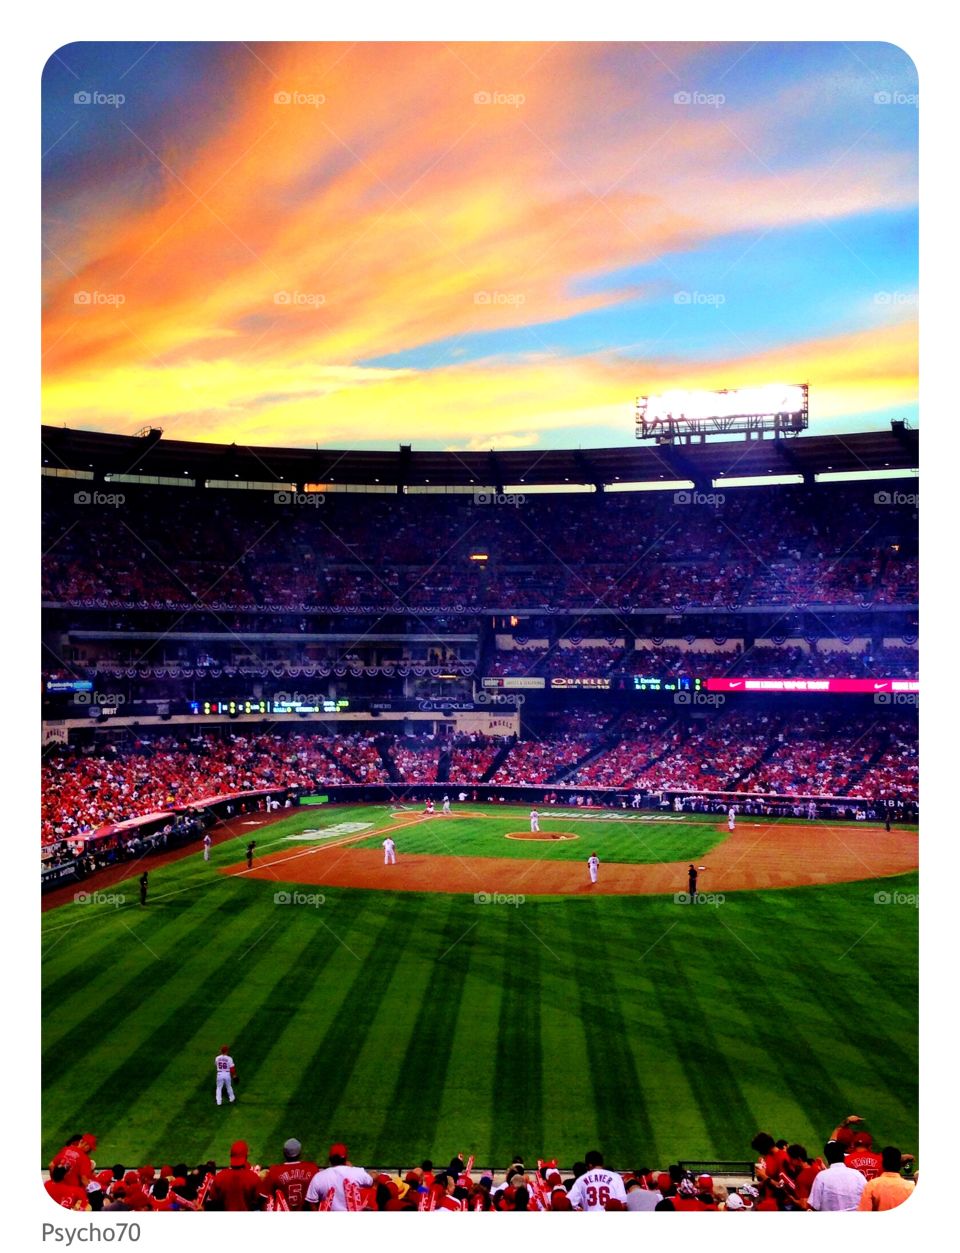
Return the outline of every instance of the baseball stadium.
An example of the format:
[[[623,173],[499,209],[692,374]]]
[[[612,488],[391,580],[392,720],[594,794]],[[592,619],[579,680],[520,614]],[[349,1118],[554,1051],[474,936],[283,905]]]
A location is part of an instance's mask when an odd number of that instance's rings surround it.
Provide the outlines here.
[[[43,1187],[66,1210],[889,1210],[911,1195],[918,1172],[918,542],[919,458],[910,302],[871,300],[835,236],[849,225],[893,292],[909,290],[913,211],[852,166],[846,112],[809,134],[825,165],[802,230],[771,179],[768,199],[729,155],[714,169],[717,125],[661,68],[735,95],[766,73],[805,83],[816,55],[785,45],[747,46],[667,47],[641,73],[618,45],[464,47],[431,77],[440,46],[367,45],[322,59],[315,45],[89,45],[63,49],[44,71],[50,162],[42,503],[41,1102]],[[579,85],[620,82],[626,103],[583,143],[558,113],[544,108],[561,61]],[[644,132],[668,87],[677,125],[657,191],[632,183],[615,130]],[[601,168],[628,180],[591,223],[570,171]],[[916,145],[904,111],[884,111],[872,143],[910,160]],[[546,246],[536,205],[556,213],[555,276],[516,277]],[[359,69],[383,82],[387,109],[342,104]],[[900,84],[904,58],[887,44],[859,50]],[[415,152],[404,197],[380,199],[409,167],[385,153]],[[783,99],[778,137],[806,124]],[[796,268],[797,254],[823,281],[815,294]],[[701,298],[721,270],[729,300]],[[748,133],[746,96],[726,126]],[[689,267],[663,281],[643,266]]]

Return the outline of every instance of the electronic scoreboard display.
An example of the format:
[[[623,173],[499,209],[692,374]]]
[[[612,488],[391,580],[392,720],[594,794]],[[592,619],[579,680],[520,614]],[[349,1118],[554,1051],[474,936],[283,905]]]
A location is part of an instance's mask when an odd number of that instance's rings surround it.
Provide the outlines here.
[[[634,675],[632,681],[634,690],[648,692],[698,692],[702,690],[705,682],[702,678],[694,676],[656,676]]]
[[[219,716],[286,714],[332,714],[349,708],[350,702],[346,699],[305,699],[215,700],[193,701],[188,703],[189,712],[194,715]]]

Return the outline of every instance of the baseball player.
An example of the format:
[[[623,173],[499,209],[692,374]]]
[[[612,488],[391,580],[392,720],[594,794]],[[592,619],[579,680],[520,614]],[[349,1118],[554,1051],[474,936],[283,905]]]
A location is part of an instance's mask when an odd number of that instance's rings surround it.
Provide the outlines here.
[[[539,811],[535,808],[530,811],[529,819],[530,821],[530,829],[531,833],[539,833]]]
[[[396,846],[393,838],[388,835],[382,843],[384,850],[384,865],[392,865],[396,864]]]
[[[442,811],[444,814],[448,814],[451,812],[451,808],[449,796],[445,795],[444,794],[442,806]]]
[[[223,1045],[215,1060],[216,1078],[216,1102],[218,1106],[222,1105],[223,1092],[225,1088],[230,1104],[236,1100],[233,1088],[233,1080],[236,1076],[236,1070],[234,1062],[229,1052],[229,1045]]]
[[[728,831],[732,833],[735,829],[736,810],[732,805],[728,810],[727,818],[728,822]]]
[[[139,879],[139,898],[141,906],[145,906],[147,902],[148,889],[149,885],[148,878],[148,872],[144,871]]]
[[[253,861],[256,844],[256,840],[251,840],[246,847],[246,859],[248,868],[252,869],[253,865]]]
[[[587,861],[590,879],[591,884],[596,884],[598,880],[599,860],[597,855],[594,851]]]
[[[425,807],[425,813],[428,815],[433,815],[435,807],[433,799],[427,799]]]
[[[568,1194],[571,1205],[576,1209],[588,1212],[604,1212],[607,1204],[611,1200],[618,1200],[625,1205],[626,1201],[625,1187],[621,1176],[604,1168],[602,1154],[595,1150],[587,1153],[585,1159],[588,1170],[575,1181]]]
[[[202,842],[203,846],[203,860],[207,863],[210,859],[210,850],[212,846],[212,838],[208,832],[204,834]]]

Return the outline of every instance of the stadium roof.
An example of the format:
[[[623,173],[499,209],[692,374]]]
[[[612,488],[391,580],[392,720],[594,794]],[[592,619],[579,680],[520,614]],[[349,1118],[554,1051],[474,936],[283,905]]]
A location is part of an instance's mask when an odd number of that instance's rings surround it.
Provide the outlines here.
[[[692,478],[697,483],[731,476],[804,475],[874,471],[910,471],[919,469],[918,432],[900,423],[893,423],[891,429],[842,435],[823,435],[675,444],[638,443],[614,448],[488,452],[414,451],[402,444],[398,450],[359,450],[280,448],[201,443],[166,438],[156,429],[128,436],[49,426],[42,426],[42,460],[44,467],[88,471],[101,475],[159,476],[180,479],[262,482],[407,486],[559,486],[579,484],[608,485]]]

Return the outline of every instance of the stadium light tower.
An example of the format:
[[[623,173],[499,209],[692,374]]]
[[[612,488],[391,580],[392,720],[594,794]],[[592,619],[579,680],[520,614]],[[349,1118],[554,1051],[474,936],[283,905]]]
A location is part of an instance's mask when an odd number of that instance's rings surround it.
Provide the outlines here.
[[[715,391],[671,391],[656,395],[638,397],[635,409],[635,433],[637,439],[653,439],[661,444],[705,442],[708,436],[742,435],[761,438],[768,434],[780,438],[800,433],[808,427],[808,384],[772,384],[750,388]]]

